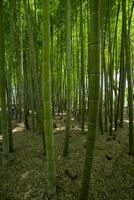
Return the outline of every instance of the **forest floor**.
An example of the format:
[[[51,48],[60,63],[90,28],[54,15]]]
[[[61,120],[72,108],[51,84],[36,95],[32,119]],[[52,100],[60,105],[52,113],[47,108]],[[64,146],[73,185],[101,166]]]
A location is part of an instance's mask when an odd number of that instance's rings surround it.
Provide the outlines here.
[[[6,166],[0,165],[0,200],[47,200],[48,198],[46,194],[46,158],[43,154],[42,141],[41,135],[25,130],[23,123],[19,123],[13,130],[14,150],[9,161]],[[96,145],[93,164],[91,180],[90,195],[90,200],[134,200],[134,157],[128,155],[128,123],[126,122],[123,129],[118,129],[116,140],[107,140],[105,136],[97,132]],[[77,125],[74,125],[71,131],[70,138],[69,156],[67,158],[63,158],[62,156],[64,140],[64,131],[65,121],[57,118],[55,122],[57,125],[54,132],[56,153],[57,181],[57,195],[52,199],[61,200],[78,200],[80,189],[86,142],[86,134],[82,135]]]

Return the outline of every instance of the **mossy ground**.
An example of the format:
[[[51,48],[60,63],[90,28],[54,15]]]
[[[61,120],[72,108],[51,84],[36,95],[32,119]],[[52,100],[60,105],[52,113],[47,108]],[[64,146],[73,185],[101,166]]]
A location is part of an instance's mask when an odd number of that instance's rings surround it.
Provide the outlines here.
[[[14,141],[14,151],[11,156],[9,162],[5,165],[0,165],[0,200],[47,200],[46,181],[46,159],[43,153],[42,142],[41,135],[24,130],[23,125],[19,124],[14,131],[13,135]],[[92,171],[89,200],[134,200],[134,157],[128,155],[128,125],[126,122],[123,129],[118,129],[116,140],[109,140],[98,132],[97,131],[96,146]],[[69,156],[63,159],[62,155],[64,139],[64,120],[60,120],[56,119],[57,129],[56,127],[54,132],[56,155],[57,179],[57,195],[51,199],[68,200],[78,200],[81,183],[82,172],[86,143],[86,135],[81,134],[79,128],[74,125],[71,131],[70,138]]]

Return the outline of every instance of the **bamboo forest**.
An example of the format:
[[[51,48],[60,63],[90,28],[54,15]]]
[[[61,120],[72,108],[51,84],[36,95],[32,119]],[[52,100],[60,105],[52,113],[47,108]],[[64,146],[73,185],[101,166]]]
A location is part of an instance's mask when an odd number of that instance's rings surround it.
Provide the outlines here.
[[[134,0],[0,0],[0,200],[134,200]]]

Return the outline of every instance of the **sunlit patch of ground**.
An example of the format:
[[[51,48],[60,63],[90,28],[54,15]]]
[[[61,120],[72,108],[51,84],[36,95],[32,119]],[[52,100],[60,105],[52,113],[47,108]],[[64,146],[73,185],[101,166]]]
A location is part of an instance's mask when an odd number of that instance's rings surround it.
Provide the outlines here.
[[[124,122],[129,123],[129,120],[126,120],[125,118]]]
[[[13,133],[18,132],[20,132],[25,131],[25,127],[23,122],[19,123],[18,123],[16,127],[12,130]]]
[[[9,162],[6,166],[0,166],[0,200],[47,200],[46,191],[46,158],[43,154],[42,139],[38,133],[32,133],[29,131],[25,131],[23,124],[18,124],[16,128],[14,128],[14,152]],[[123,129],[119,129],[116,135],[118,140],[108,140],[97,131],[97,139],[92,172],[91,181],[90,194],[89,199],[96,200],[134,200],[134,158],[128,155],[128,125],[126,122]],[[82,135],[78,124],[73,121],[71,132],[69,139],[69,155],[66,159],[62,157],[64,140],[65,119],[59,118],[54,120],[55,126],[55,150],[56,156],[57,178],[57,195],[51,199],[56,200],[75,200],[79,199],[79,193],[81,184],[81,180],[86,144],[86,133]]]
[[[3,138],[1,134],[0,136],[0,141],[2,141],[2,137]]]

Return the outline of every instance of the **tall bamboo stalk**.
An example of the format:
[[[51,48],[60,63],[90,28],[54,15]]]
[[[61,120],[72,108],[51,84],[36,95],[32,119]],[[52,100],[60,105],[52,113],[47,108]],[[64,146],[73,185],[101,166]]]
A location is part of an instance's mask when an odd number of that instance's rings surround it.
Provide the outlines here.
[[[42,71],[42,79],[43,99],[44,119],[45,136],[46,146],[47,166],[47,178],[48,194],[50,195],[55,194],[56,190],[56,177],[55,158],[54,144],[53,131],[52,115],[52,111],[51,107],[52,105],[51,98],[51,74],[50,70],[51,66],[50,63],[50,31],[49,12],[49,1],[47,0],[42,0],[43,12],[42,10],[43,18],[43,44]]]
[[[70,12],[70,0],[66,0],[66,66],[67,80],[66,89],[67,87],[66,96],[66,130],[65,134],[64,149],[63,155],[66,156],[68,155],[69,143],[70,124],[71,120],[71,75],[72,77],[71,72],[71,29]]]
[[[5,66],[5,50],[4,37],[4,33],[3,16],[3,0],[1,0],[0,3],[0,98],[1,116],[1,124],[3,140],[3,159],[6,160],[9,156],[9,136],[7,116],[7,110],[6,91],[6,87]]]
[[[89,71],[88,69],[89,77],[89,84],[88,93],[89,97],[88,102],[89,100],[88,115],[88,128],[87,143],[85,160],[84,167],[82,182],[82,184],[80,196],[80,200],[87,200],[88,198],[89,187],[91,172],[92,162],[95,143],[96,133],[98,118],[99,103],[100,83],[100,33],[99,24],[100,18],[99,20],[100,15],[99,10],[100,12],[100,4],[99,0],[93,0],[95,1],[90,0],[90,23],[89,44],[89,61],[88,65]]]

